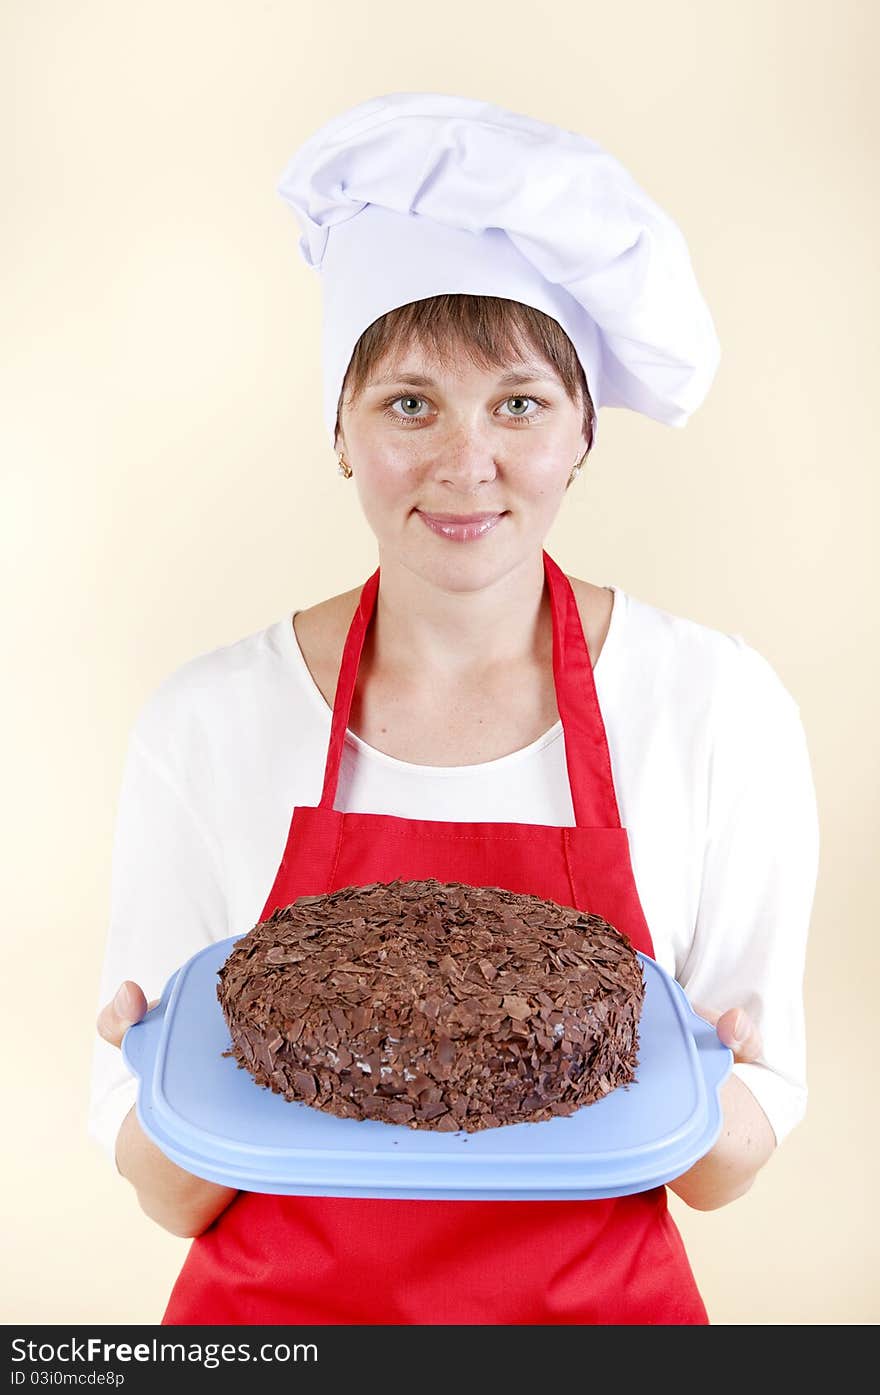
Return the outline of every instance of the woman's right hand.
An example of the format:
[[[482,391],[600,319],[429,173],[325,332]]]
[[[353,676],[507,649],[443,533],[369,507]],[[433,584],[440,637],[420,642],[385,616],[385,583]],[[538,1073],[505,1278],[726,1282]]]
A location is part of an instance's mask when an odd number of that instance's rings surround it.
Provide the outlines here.
[[[145,994],[139,985],[130,980],[125,980],[118,990],[113,1000],[102,1008],[97,1019],[97,1031],[102,1038],[114,1046],[121,1047],[122,1039],[128,1027],[141,1020],[146,1013],[161,1000],[156,999],[148,1003]]]
[[[198,1236],[228,1207],[238,1194],[238,1189],[217,1184],[189,1173],[170,1160],[142,1130],[134,1105],[123,1121],[117,1137],[115,1152],[117,1170],[134,1186],[141,1207],[147,1215],[172,1234],[188,1238]],[[131,980],[124,980],[113,1000],[102,1008],[97,1017],[97,1031],[104,1040],[119,1049],[127,1028],[140,1020],[161,1000],[156,999],[148,1003],[141,987]]]

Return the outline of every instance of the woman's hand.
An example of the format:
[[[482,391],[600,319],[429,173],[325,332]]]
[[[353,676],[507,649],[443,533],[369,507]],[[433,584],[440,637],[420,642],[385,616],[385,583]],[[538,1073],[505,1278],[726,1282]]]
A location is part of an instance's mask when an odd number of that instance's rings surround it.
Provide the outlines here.
[[[740,1063],[748,1063],[756,1061],[762,1055],[763,1045],[760,1031],[748,1013],[743,1008],[731,1008],[721,1012],[693,1004],[693,1011],[716,1027],[717,1034],[722,1043],[730,1048],[734,1054],[734,1061]]]
[[[159,998],[147,1003],[145,994],[139,985],[127,979],[120,987],[111,1003],[107,1004],[100,1012],[97,1019],[97,1029],[100,1036],[114,1046],[121,1047],[122,1039],[128,1027],[141,1020],[146,1013],[158,1004]]]
[[[687,1205],[700,1210],[712,1210],[725,1205],[743,1195],[775,1149],[776,1139],[768,1119],[747,1087],[737,1076],[731,1074],[719,1089],[723,1116],[721,1133],[714,1147],[681,1176],[667,1184]],[[720,1041],[731,1049],[736,1063],[753,1063],[761,1056],[763,1049],[760,1031],[749,1014],[743,1008],[730,1008],[722,1011],[701,1007],[694,1003],[693,1010],[715,1027]]]
[[[238,1189],[213,1183],[189,1173],[170,1160],[145,1134],[133,1106],[120,1127],[115,1149],[117,1170],[134,1186],[142,1210],[166,1230],[178,1237],[192,1238],[200,1234],[225,1210],[238,1194]],[[141,1020],[160,1000],[156,999],[149,1003],[139,984],[125,979],[114,997],[98,1014],[97,1031],[104,1040],[118,1048],[128,1027]]]

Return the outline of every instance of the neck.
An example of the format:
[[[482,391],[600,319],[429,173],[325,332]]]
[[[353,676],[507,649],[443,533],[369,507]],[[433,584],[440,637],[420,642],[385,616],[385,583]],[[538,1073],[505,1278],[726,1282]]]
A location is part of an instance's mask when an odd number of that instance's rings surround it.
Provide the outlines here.
[[[413,676],[448,685],[495,671],[548,662],[553,641],[549,597],[545,591],[542,553],[531,556],[485,586],[465,589],[448,587],[415,574],[410,568],[380,553],[380,583],[374,620],[369,636],[372,662],[384,672]]]

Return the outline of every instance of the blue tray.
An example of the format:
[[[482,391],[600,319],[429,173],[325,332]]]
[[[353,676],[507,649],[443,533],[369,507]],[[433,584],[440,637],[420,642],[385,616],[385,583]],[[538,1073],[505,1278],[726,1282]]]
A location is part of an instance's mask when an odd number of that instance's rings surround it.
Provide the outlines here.
[[[249,1073],[222,1054],[232,1043],[216,994],[217,972],[240,936],[233,936],[199,951],[169,979],[159,1004],[125,1032],[121,1052],[130,1071],[139,1077],[137,1113],[145,1132],[172,1161],[198,1176],[243,1190],[298,1195],[417,1199],[506,1200],[595,1199],[643,1191],[678,1177],[711,1148],[722,1127],[719,1088],[732,1067],[733,1053],[719,1041],[715,1028],[694,1013],[681,987],[654,959],[640,953],[646,984],[636,1081],[569,1116],[466,1133],[439,1133],[371,1120],[341,1119],[258,1086]]]

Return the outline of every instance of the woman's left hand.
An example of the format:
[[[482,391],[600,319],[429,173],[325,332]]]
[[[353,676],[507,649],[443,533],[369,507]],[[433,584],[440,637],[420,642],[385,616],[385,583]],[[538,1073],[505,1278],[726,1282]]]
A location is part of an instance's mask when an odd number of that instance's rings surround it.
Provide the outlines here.
[[[742,1008],[733,1008],[720,1012],[693,1004],[694,1011],[715,1027],[720,1041],[734,1052],[734,1062],[745,1063],[753,1062],[761,1056],[763,1047],[760,1031],[748,1013]]]
[[[686,1172],[667,1184],[687,1205],[699,1210],[712,1210],[723,1206],[743,1195],[751,1186],[757,1173],[774,1151],[776,1139],[769,1121],[752,1093],[738,1076],[731,1072],[720,1087],[719,1096],[723,1115],[721,1132],[714,1146]],[[697,1014],[715,1027],[719,1040],[733,1051],[735,1063],[756,1062],[763,1050],[761,1034],[751,1016],[743,1008],[732,1008],[721,1011],[701,1007],[694,1003],[693,1008]]]

